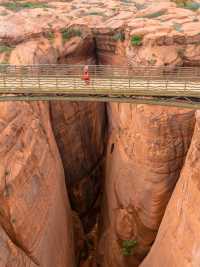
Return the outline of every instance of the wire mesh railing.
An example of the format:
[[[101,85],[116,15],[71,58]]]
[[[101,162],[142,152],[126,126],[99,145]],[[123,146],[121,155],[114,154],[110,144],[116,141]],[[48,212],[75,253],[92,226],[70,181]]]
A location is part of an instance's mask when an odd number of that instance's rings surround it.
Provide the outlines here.
[[[80,95],[102,95],[106,96],[115,95],[131,96],[135,95],[144,96],[189,96],[200,97],[200,68],[188,67],[174,67],[173,69],[168,67],[136,67],[100,65],[89,65],[90,82],[88,85],[82,78],[84,66],[80,65],[25,65],[21,66],[5,65],[0,65],[0,94],[65,94],[73,96]]]
[[[190,80],[200,80],[200,68],[196,67],[167,67],[169,66],[159,67],[139,66],[135,67],[121,66],[97,65],[88,65],[89,71],[91,77],[120,78],[129,78],[162,79],[169,80],[173,79]],[[53,65],[20,65],[16,66],[12,65],[0,65],[0,76],[4,75],[13,77],[14,76],[18,77],[23,76],[23,77],[46,76],[63,76],[80,77],[82,74],[84,66],[80,65]]]

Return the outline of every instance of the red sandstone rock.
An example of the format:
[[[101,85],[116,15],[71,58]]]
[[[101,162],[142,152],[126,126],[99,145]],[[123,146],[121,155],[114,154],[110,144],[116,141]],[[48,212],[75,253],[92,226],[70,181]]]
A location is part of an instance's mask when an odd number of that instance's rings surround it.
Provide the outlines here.
[[[30,266],[59,267],[74,266],[73,238],[72,227],[72,218],[67,195],[65,187],[64,174],[60,158],[51,128],[50,123],[48,109],[48,105],[40,102],[32,104],[24,102],[18,103],[10,102],[0,103],[0,208],[0,267],[21,267]]]
[[[86,224],[93,224],[93,216],[95,219],[95,210],[90,207],[94,205],[100,191],[100,187],[102,179],[102,174],[101,169],[102,165],[105,137],[105,106],[101,103],[78,103],[74,102],[68,103],[64,101],[53,101],[51,104],[51,112],[52,124],[55,136],[60,152],[66,176],[66,181],[73,208],[78,211],[82,218],[88,217]]]
[[[154,240],[167,204],[180,173],[191,139],[193,133],[194,119],[194,112],[190,110],[164,107],[159,107],[144,105],[118,104],[110,104],[108,109],[110,130],[107,150],[106,165],[106,173],[104,191],[104,198],[103,215],[104,225],[101,235],[99,247],[99,260],[104,267],[121,266],[119,267],[137,266],[150,249],[151,245]],[[133,255],[128,257],[123,256],[123,240],[135,240],[137,243],[132,252]]]
[[[199,234],[200,225],[199,220],[199,212],[200,190],[199,186],[200,164],[199,165],[200,155],[200,114],[198,110],[195,117],[197,118],[195,129],[190,148],[187,155],[185,163],[178,182],[168,205],[163,219],[155,242],[150,252],[141,265],[141,267],[159,267],[161,266],[166,267],[170,266],[177,267],[181,266],[186,267],[192,266],[196,267],[200,265]]]

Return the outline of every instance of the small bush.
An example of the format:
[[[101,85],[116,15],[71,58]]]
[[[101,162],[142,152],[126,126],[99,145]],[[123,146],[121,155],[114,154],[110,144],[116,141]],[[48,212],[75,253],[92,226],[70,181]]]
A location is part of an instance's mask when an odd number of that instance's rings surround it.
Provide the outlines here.
[[[95,16],[104,16],[104,13],[100,12],[88,12],[90,13],[86,13],[86,15]]]
[[[47,38],[52,44],[55,38],[55,36],[54,32],[47,32],[45,35],[46,39]]]
[[[177,53],[180,58],[184,58],[185,50],[183,47],[179,47],[178,49],[177,47]]]
[[[122,32],[117,32],[119,33],[115,33],[113,37],[113,40],[116,41],[122,41],[122,43],[125,39],[125,34]]]
[[[155,65],[157,61],[155,58],[152,58],[148,60],[148,63],[151,65]]]
[[[142,37],[138,35],[133,35],[135,36],[132,36],[131,40],[131,44],[134,46],[140,46],[142,43]]]
[[[14,11],[18,12],[19,11],[23,9],[27,9],[42,8],[46,8],[49,6],[45,3],[34,3],[30,2],[22,3],[15,1],[17,2],[9,2],[1,3],[0,5],[3,6],[8,9]]]
[[[135,3],[134,3],[136,8],[138,9],[136,10],[141,10],[146,8],[146,5],[145,4]]]
[[[47,3],[37,3],[28,2],[24,3],[21,3],[21,7],[24,8],[32,9],[37,8],[49,8],[49,7]]]
[[[63,30],[62,33],[62,37],[64,41],[66,41],[75,36],[77,36],[81,37],[82,35],[81,31],[78,29],[65,29],[67,30]]]
[[[133,1],[129,0],[119,0],[123,3],[127,3],[128,4],[133,3]]]
[[[3,55],[4,57],[2,62],[0,63],[3,64],[8,64],[9,62],[10,54],[12,50],[14,47],[12,47],[5,45],[0,45],[0,53],[1,53],[5,54]]]
[[[122,252],[123,256],[132,256],[134,251],[134,249],[137,245],[138,244],[137,240],[123,240],[122,245]]]
[[[173,25],[174,29],[178,32],[183,32],[182,27],[182,25],[178,23],[173,23]]]
[[[4,45],[0,45],[0,53],[10,53],[12,51],[12,47]]]
[[[196,1],[188,0],[171,0],[177,4],[177,6],[184,8],[189,9],[193,11],[195,11],[199,9],[200,7],[200,3],[194,2]]]
[[[159,17],[165,14],[166,12],[166,10],[162,10],[164,11],[160,11],[145,15],[145,16],[142,17],[146,18],[150,18],[148,19],[155,18]]]
[[[194,2],[188,2],[187,4],[186,2],[185,8],[195,11],[199,9],[200,7],[200,3]]]

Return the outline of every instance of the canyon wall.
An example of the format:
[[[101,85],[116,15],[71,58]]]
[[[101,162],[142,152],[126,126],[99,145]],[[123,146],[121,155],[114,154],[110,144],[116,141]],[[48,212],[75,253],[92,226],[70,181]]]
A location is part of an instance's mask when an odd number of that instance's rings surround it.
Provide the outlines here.
[[[59,267],[74,266],[73,237],[72,218],[65,186],[64,173],[60,158],[51,128],[48,109],[48,104],[38,102],[33,104],[24,102],[16,103],[12,102],[0,103],[0,179],[0,264],[2,267],[10,266],[14,267],[37,266]]]
[[[100,199],[103,174],[102,173],[102,167],[103,157],[106,139],[106,112],[104,103],[86,103],[59,101],[51,101],[49,105],[50,109],[50,119],[55,137],[58,147],[65,173],[65,180],[70,201],[72,208],[75,212],[68,214],[69,219],[73,219],[73,227],[75,238],[75,256],[70,256],[74,259],[78,265],[80,258],[82,251],[88,251],[85,249],[85,233],[90,232],[96,222],[100,207]],[[62,33],[58,31],[55,33],[53,41],[49,40],[48,34],[44,31],[42,36],[34,40],[25,41],[17,45],[10,55],[10,64],[52,64],[56,63],[67,64],[96,64],[96,59],[94,49],[94,43],[91,33],[85,25],[81,30],[81,36],[75,36],[65,40]],[[67,237],[64,241],[70,243]]]
[[[198,211],[200,198],[200,189],[199,185],[200,173],[200,114],[197,110],[196,117],[196,125],[190,148],[187,155],[185,163],[178,182],[168,205],[163,219],[155,242],[149,254],[140,266],[143,267],[151,267],[153,266],[158,267],[162,266],[164,267],[171,266],[175,267],[182,266],[187,267],[191,266],[195,267],[199,266],[200,258],[199,235],[200,224]]]
[[[184,162],[187,151],[191,141],[195,119],[194,114],[191,110],[143,105],[125,104],[109,104],[108,108],[109,122],[109,134],[106,159],[106,170],[104,192],[104,201],[102,210],[103,224],[99,245],[99,262],[104,266],[137,266],[148,252],[155,238],[167,204],[177,180]]]
[[[101,190],[103,176],[102,169],[103,155],[104,157],[106,126],[105,105],[102,103],[85,103],[73,102],[69,103],[64,101],[53,101],[51,104],[51,117],[52,125],[62,159],[66,177],[66,182],[71,202],[73,208],[80,216],[86,231],[88,231],[95,224],[97,212],[99,212],[99,208],[96,209],[95,205],[99,198]]]

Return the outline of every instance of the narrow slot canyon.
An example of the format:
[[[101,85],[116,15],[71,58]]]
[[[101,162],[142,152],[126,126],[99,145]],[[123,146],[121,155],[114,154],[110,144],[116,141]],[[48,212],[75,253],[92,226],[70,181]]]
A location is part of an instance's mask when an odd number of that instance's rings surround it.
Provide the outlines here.
[[[24,102],[0,102],[0,267],[141,267],[180,266],[176,261],[175,252],[168,252],[175,239],[183,235],[185,227],[179,219],[192,212],[198,202],[192,193],[198,191],[199,131],[199,111],[174,107],[160,106],[151,106],[144,104],[86,102],[46,101]],[[47,30],[37,37],[33,36],[18,43],[10,54],[9,63],[14,65],[43,64],[98,65],[119,65],[136,67],[148,60],[147,55],[154,54],[160,65],[198,65],[194,58],[198,53],[196,46],[190,59],[189,51],[177,52],[177,47],[168,47],[168,44],[157,44],[151,40],[144,46],[133,48],[128,45],[130,41],[130,28],[124,28],[124,24],[114,25],[105,28],[86,25],[80,21],[67,30],[72,35],[65,39],[60,27],[54,31],[54,39],[50,39]],[[181,251],[181,241],[174,245],[176,253]],[[164,59],[162,50],[170,49],[168,56]],[[156,255],[163,246],[161,253],[168,263]],[[191,229],[195,231],[195,225],[189,220]],[[183,258],[184,267],[188,267],[186,258]],[[187,244],[187,240],[181,237],[182,243]],[[192,176],[190,183],[186,178]],[[190,186],[191,192],[186,191]],[[190,239],[188,232],[186,237]]]

